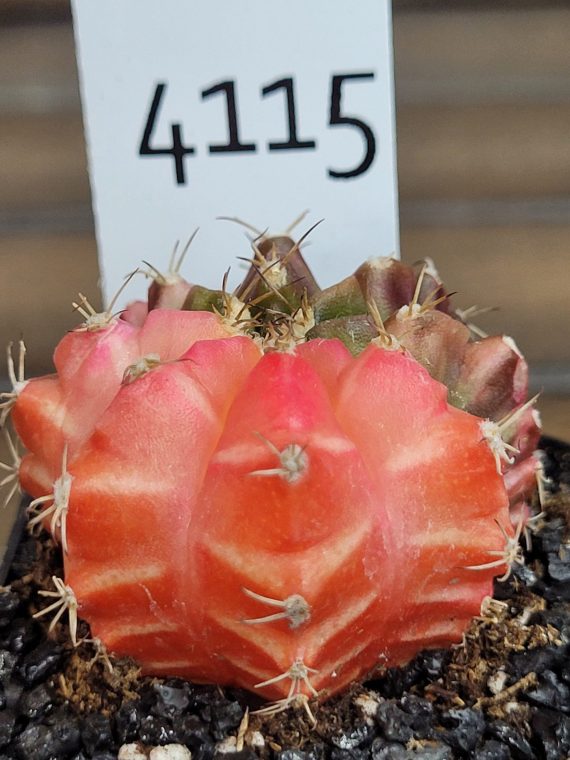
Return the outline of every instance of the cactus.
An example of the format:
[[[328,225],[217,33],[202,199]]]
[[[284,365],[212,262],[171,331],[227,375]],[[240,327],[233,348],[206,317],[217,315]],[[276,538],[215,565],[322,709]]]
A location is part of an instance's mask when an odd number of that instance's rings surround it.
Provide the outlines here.
[[[319,289],[292,238],[258,236],[249,273],[233,295],[185,283],[175,262],[168,277],[154,269],[148,304],[134,303],[123,314],[96,313],[83,296],[76,305],[84,323],[64,337],[54,353],[56,374],[27,381],[8,352],[13,391],[3,395],[2,414],[11,420],[28,453],[15,458],[5,479],[12,488],[16,470],[23,489],[32,496],[30,528],[46,527],[62,545],[66,579],[54,578],[53,601],[42,612],[68,613],[75,644],[78,614],[112,653],[135,657],[145,673],[242,686],[276,701],[270,711],[332,694],[382,666],[403,664],[420,649],[457,643],[499,574],[504,580],[522,559],[519,537],[532,521],[529,503],[540,467],[533,455],[540,423],[527,398],[527,366],[511,338],[483,337],[468,324],[469,314],[456,314],[430,261],[419,272],[393,259],[374,259],[333,288]]]

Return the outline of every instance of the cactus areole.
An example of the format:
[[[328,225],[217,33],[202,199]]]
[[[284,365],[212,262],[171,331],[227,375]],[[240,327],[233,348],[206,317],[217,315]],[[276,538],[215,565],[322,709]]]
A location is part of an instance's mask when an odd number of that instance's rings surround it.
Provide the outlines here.
[[[506,337],[486,337],[469,322],[471,312],[454,312],[431,261],[418,270],[391,259],[371,259],[344,281],[321,291],[291,237],[260,236],[252,244],[254,255],[246,279],[232,294],[189,284],[179,275],[179,262],[165,275],[153,269],[148,303],[136,302],[121,314],[95,313],[83,296],[76,306],[85,321],[61,340],[54,353],[56,374],[27,381],[9,360],[14,389],[2,401],[4,422],[9,416],[28,453],[17,461],[21,487],[32,496],[30,526],[47,528],[62,545],[66,577],[55,578],[47,609],[59,619],[68,613],[73,638],[78,614],[110,653],[135,657],[144,673],[241,686],[274,701],[278,707],[330,695],[383,666],[403,664],[421,649],[457,643],[499,574],[504,579],[522,558],[519,539],[533,520],[528,505],[540,467],[533,454],[539,433],[538,417],[527,400],[527,367],[514,342]]]

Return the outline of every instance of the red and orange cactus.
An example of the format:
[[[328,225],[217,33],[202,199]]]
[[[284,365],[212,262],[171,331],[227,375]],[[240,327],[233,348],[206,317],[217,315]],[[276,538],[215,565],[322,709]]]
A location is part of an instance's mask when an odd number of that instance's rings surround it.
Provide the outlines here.
[[[54,354],[56,375],[27,381],[11,367],[14,389],[2,402],[28,452],[18,465],[21,486],[32,496],[31,525],[46,526],[63,547],[66,580],[57,579],[50,610],[82,615],[111,652],[136,658],[145,672],[241,686],[276,700],[278,708],[317,695],[330,695],[382,665],[402,664],[421,649],[457,643],[498,575],[506,577],[521,555],[519,540],[539,466],[533,455],[540,428],[527,396],[527,365],[509,338],[476,336],[453,312],[431,263],[418,273],[394,259],[373,259],[336,287],[320,290],[290,237],[258,239],[250,273],[233,295],[184,283],[175,267],[168,277],[156,273],[148,304],[134,304],[121,315],[95,314],[84,299],[78,308],[85,322],[62,339]]]

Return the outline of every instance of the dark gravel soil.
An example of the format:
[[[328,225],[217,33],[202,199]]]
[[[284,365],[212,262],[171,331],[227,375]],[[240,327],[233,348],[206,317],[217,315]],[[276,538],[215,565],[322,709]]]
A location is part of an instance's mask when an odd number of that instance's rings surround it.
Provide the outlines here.
[[[49,636],[44,622],[30,616],[47,603],[37,592],[51,587],[50,575],[61,574],[59,552],[47,537],[25,537],[18,547],[5,588],[0,590],[0,759],[41,760],[110,760],[116,758],[121,744],[140,742],[141,748],[176,743],[191,749],[193,760],[269,757],[281,760],[387,760],[471,758],[475,760],[567,760],[570,750],[570,447],[545,439],[546,473],[552,482],[545,506],[547,516],[533,539],[532,550],[506,583],[496,584],[495,597],[466,632],[463,644],[449,650],[424,651],[404,668],[387,670],[378,679],[354,686],[350,692],[323,705],[311,705],[318,723],[314,728],[303,709],[263,719],[251,713],[262,704],[246,692],[192,684],[181,680],[140,678],[134,663],[113,660],[112,665],[92,642],[72,649],[66,625],[58,625]],[[78,638],[89,637],[88,629],[80,623]]]

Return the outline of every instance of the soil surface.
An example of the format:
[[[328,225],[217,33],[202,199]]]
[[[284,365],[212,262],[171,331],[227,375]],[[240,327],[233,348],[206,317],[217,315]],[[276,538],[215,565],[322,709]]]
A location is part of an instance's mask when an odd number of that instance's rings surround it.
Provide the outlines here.
[[[461,644],[450,650],[424,651],[405,667],[385,670],[376,680],[354,685],[350,691],[321,705],[314,703],[267,718],[254,714],[263,702],[247,692],[213,686],[200,686],[178,679],[141,678],[135,663],[108,658],[80,621],[77,638],[88,640],[73,649],[64,617],[49,633],[49,619],[31,617],[54,600],[38,592],[53,589],[51,575],[62,576],[60,551],[46,535],[23,538],[13,560],[6,587],[0,589],[0,759],[45,760],[188,757],[180,745],[190,750],[193,760],[275,758],[279,760],[395,760],[466,758],[476,760],[568,760],[570,749],[570,446],[544,439],[545,469],[550,480],[544,506],[545,516],[535,530],[524,567],[516,565],[508,581],[495,584],[495,596],[472,623]]]

